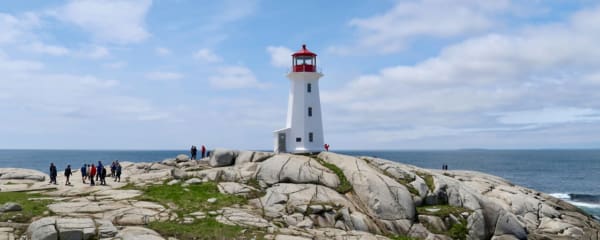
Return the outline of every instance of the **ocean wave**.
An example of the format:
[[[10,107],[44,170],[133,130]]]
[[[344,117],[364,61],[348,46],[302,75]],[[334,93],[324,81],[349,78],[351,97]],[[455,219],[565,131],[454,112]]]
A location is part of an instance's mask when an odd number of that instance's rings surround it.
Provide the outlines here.
[[[600,209],[600,195],[584,194],[562,193],[551,193],[550,196],[563,200],[564,200],[576,206],[586,208]]]
[[[548,194],[551,196],[559,199],[566,200],[570,200],[570,197],[568,193],[550,193],[552,194]]]

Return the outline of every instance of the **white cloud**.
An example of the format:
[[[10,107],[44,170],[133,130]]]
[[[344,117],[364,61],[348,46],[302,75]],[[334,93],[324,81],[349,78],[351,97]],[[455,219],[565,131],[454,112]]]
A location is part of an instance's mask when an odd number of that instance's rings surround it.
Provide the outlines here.
[[[20,60],[10,59],[7,55],[0,51],[0,73],[4,73],[6,74],[25,71],[36,71],[40,70],[44,68],[44,64],[38,61]]]
[[[101,46],[92,46],[88,48],[84,48],[80,53],[82,56],[93,59],[99,59],[104,58],[110,56],[110,52],[108,49],[108,48]]]
[[[91,75],[80,75],[56,73],[51,73],[44,69],[42,63],[25,60],[17,60],[0,53],[0,80],[0,85],[6,94],[1,94],[0,112],[5,113],[20,122],[19,129],[23,131],[37,127],[34,120],[34,125],[28,120],[32,114],[48,123],[53,120],[60,119],[61,124],[56,125],[63,127],[66,120],[82,118],[132,120],[163,119],[170,115],[166,112],[158,110],[147,100],[135,97],[120,95],[117,89],[120,85],[119,81],[112,79],[104,79]]]
[[[111,1],[93,0],[78,0],[76,1],[71,1],[65,6],[56,12],[55,16],[63,20],[77,25],[86,31],[91,33],[95,39],[112,43],[135,43],[143,41],[150,35],[145,28],[145,17],[152,3],[152,0],[115,0]]]
[[[209,81],[211,85],[215,88],[222,89],[231,89],[254,88],[263,88],[267,87],[267,85],[258,81],[255,76],[253,72],[249,69],[245,67],[241,66],[228,66],[224,67],[217,68],[217,74],[209,77]]]
[[[175,72],[170,72],[156,71],[152,71],[154,72],[150,72],[146,73],[145,77],[148,79],[155,80],[178,80],[184,77],[182,74]]]
[[[451,133],[463,136],[474,133],[463,129],[488,129],[492,131],[507,130],[501,126],[518,124],[533,125],[541,124],[548,125],[567,123],[579,124],[599,121],[600,97],[589,84],[597,82],[600,63],[600,50],[597,46],[600,36],[596,30],[600,24],[600,6],[579,12],[565,22],[526,27],[504,34],[483,34],[443,48],[438,55],[412,65],[400,65],[383,68],[375,74],[358,77],[336,90],[323,90],[322,98],[324,103],[337,116],[335,128],[349,129],[353,126],[394,126],[388,131],[426,138],[431,137],[427,126],[438,126],[442,129],[452,129]],[[368,128],[356,131],[370,131]],[[523,129],[507,128],[519,131]]]
[[[37,15],[30,13],[26,13],[22,15],[18,16],[14,16],[9,14],[4,13],[0,13],[0,44],[5,43],[10,43],[17,42],[25,38],[29,38],[33,35],[31,32],[33,28],[39,27],[40,24]]]
[[[167,48],[163,47],[158,47],[156,48],[155,49],[155,53],[159,56],[167,56],[171,54],[171,50]]]
[[[39,42],[35,42],[31,44],[24,47],[25,50],[37,53],[46,54],[56,56],[64,56],[69,54],[70,50],[64,47],[46,44]]]
[[[120,69],[126,67],[128,63],[124,61],[117,61],[115,62],[111,62],[103,64],[104,67],[112,69]]]
[[[438,37],[442,38],[460,36],[481,32],[495,25],[494,14],[508,9],[510,5],[508,0],[496,1],[491,2],[487,1],[467,0],[452,1],[438,0],[421,0],[417,1],[400,1],[388,11],[382,14],[365,18],[354,18],[348,24],[358,30],[358,41],[348,46],[334,46],[330,50],[342,54],[353,54],[360,50],[362,55],[367,51],[374,51],[380,53],[390,53],[399,51],[404,49],[408,43],[418,37]]]
[[[581,108],[565,107],[560,108],[554,107],[552,108],[545,108],[533,110],[515,111],[496,114],[494,115],[499,115],[498,120],[500,123],[507,124],[556,124],[565,123],[588,122],[600,121],[600,111],[592,109]]]
[[[201,48],[203,49],[200,49],[194,53],[194,58],[198,59],[205,62],[212,63],[221,62],[222,60],[222,58],[216,54],[211,50],[206,48]]]
[[[270,54],[271,58],[271,64],[276,67],[290,67],[291,65],[291,56],[294,52],[290,49],[282,46],[268,46],[266,51]]]
[[[235,0],[225,0],[220,2],[219,9],[215,10],[215,14],[211,16],[209,22],[204,26],[208,31],[213,31],[221,29],[225,25],[237,21],[252,15],[255,13],[258,7],[258,1],[256,0],[239,1]]]

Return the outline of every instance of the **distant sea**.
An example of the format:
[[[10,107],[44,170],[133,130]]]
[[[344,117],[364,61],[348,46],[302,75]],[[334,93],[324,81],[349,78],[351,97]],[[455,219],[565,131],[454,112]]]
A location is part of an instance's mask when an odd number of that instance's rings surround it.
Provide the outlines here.
[[[373,156],[426,168],[441,169],[442,164],[447,164],[450,170],[474,170],[502,177],[516,184],[547,193],[570,202],[600,219],[600,150],[418,150],[414,151],[403,150],[401,151],[339,151],[339,153],[358,156]],[[64,169],[68,163],[74,168],[78,168],[84,163],[95,163],[100,160],[105,164],[114,160],[138,162],[152,162],[174,157],[179,154],[189,154],[188,150],[166,150],[162,151],[132,150],[0,150],[0,167],[8,167],[29,168],[47,172],[50,161],[54,162],[60,170]]]

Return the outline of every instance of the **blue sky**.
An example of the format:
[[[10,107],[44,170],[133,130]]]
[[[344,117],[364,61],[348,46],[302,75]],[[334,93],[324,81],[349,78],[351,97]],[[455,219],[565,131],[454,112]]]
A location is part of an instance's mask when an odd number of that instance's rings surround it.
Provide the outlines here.
[[[89,149],[181,149],[191,144],[244,149],[272,149],[272,131],[284,127],[289,84],[285,76],[290,59],[289,54],[304,43],[320,56],[318,62],[325,76],[321,81],[325,141],[335,149],[446,149],[469,148],[598,148],[600,132],[600,67],[600,6],[594,1],[521,1],[431,0],[397,1],[255,1],[118,0],[43,1],[6,1],[0,10],[0,148]]]

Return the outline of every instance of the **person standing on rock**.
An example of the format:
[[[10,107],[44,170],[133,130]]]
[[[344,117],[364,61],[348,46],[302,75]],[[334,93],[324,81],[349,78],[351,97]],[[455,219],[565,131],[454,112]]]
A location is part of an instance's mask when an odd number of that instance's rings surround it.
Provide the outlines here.
[[[103,169],[103,165],[101,161],[98,161],[98,165],[95,167],[97,168],[96,181],[99,181],[100,175],[100,169]]]
[[[90,185],[93,186],[95,185],[94,178],[97,172],[96,168],[93,163],[92,165],[91,163],[89,175],[90,181]]]
[[[85,179],[86,181],[87,173],[87,165],[85,164],[84,163],[80,170],[81,171],[82,179],[83,184],[86,184]]]
[[[65,178],[66,178],[66,182],[65,185],[71,185],[70,181],[70,177],[72,174],[71,166],[69,165],[67,165],[67,167],[64,172]]]
[[[86,177],[88,178],[86,179],[90,179],[91,168],[92,164],[90,163],[91,164],[87,164],[87,170],[86,174],[87,173]]]
[[[113,178],[115,177],[115,173],[116,167],[115,161],[114,160],[111,164],[110,170],[111,168],[111,175],[109,175]]]
[[[197,155],[197,147],[193,145],[192,146],[190,150],[191,156],[191,160],[195,160]]]
[[[201,154],[202,158],[205,158],[206,156],[206,149],[205,145],[202,145],[201,148]]]
[[[57,170],[55,165],[53,164],[55,163],[51,163],[50,166],[49,170],[50,174],[50,184],[53,184],[51,183],[57,184],[56,180],[57,174]]]
[[[328,144],[324,144],[324,148],[328,153],[330,145]]]
[[[121,172],[122,170],[121,166],[118,162],[117,160],[116,167],[116,174],[115,181],[120,182],[121,178]]]
[[[106,181],[105,180],[107,173],[107,171],[105,167],[102,167],[101,170],[101,178],[100,176],[101,181],[101,185],[106,185]]]

